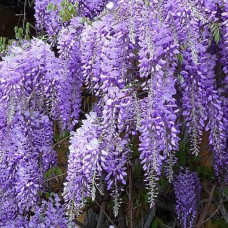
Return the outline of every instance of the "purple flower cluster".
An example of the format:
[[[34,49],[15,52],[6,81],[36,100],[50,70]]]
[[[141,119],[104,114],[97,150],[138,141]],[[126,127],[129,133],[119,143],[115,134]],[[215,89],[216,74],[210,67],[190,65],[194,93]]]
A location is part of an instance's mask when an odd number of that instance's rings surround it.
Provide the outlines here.
[[[59,10],[62,0],[51,0],[53,1],[45,0],[36,0],[35,3],[35,16],[37,29],[41,31],[45,29],[48,34],[51,35],[57,35],[61,28],[61,22],[59,16]],[[57,6],[57,10],[51,9],[53,10],[48,10],[48,4],[50,4],[53,3],[53,5]]]
[[[81,91],[82,81],[81,58],[80,41],[79,41],[82,28],[81,17],[72,19],[70,26],[61,30],[59,39],[58,40],[58,45],[63,74],[59,81],[58,86],[58,103],[60,114],[60,119],[62,123],[62,128],[72,129],[76,122],[78,122],[81,103]]]
[[[31,42],[25,42],[19,47],[15,44],[11,46],[9,51],[0,64],[1,116],[1,124],[0,128],[1,142],[0,179],[1,187],[0,187],[2,207],[1,212],[1,225],[5,227],[28,227],[25,222],[29,219],[22,216],[30,212],[33,207],[40,201],[40,193],[44,186],[43,174],[56,164],[56,154],[53,148],[53,121],[52,123],[54,104],[53,99],[55,94],[54,90],[58,79],[60,67],[59,61],[54,55],[49,46],[42,41],[34,38]]]
[[[107,0],[77,0],[79,1],[73,0],[36,0],[35,3],[35,12],[36,26],[39,31],[41,31],[45,30],[48,34],[50,36],[54,36],[58,35],[63,25],[65,28],[68,24],[69,26],[69,21],[63,21],[63,19],[61,13],[65,11],[63,10],[68,10],[68,4],[71,4],[71,8],[74,7],[75,12],[78,16],[83,17],[87,17],[91,19],[92,19],[100,14],[106,7],[106,5],[111,1]],[[115,0],[111,2],[114,4],[117,0]]]
[[[178,218],[181,224],[184,228],[191,227],[193,227],[194,223],[195,220],[197,215],[198,205],[197,203],[200,197],[200,186],[199,179],[196,174],[197,173],[191,172],[187,169],[182,169],[176,177],[174,183],[174,189],[176,197],[176,205],[177,203],[176,209],[178,216]]]
[[[1,173],[0,179],[1,187],[1,191],[5,197],[14,197],[17,210],[21,213],[30,210],[31,207],[36,205],[38,198],[38,193],[42,188],[43,181],[42,180],[42,176],[45,171],[55,164],[56,159],[55,154],[52,149],[52,142],[53,134],[52,125],[47,116],[42,115],[37,112],[31,113],[27,111],[22,115],[17,114],[11,128],[7,131],[1,151],[2,157],[0,165]]]
[[[102,18],[102,21],[94,22],[94,26],[92,27],[89,26],[84,29],[82,35],[81,43],[83,70],[84,77],[88,85],[90,85],[91,89],[95,91],[98,96],[101,93],[108,93],[108,89],[111,87],[117,87],[123,89],[128,79],[128,74],[127,70],[132,68],[131,64],[132,48],[130,40],[128,35],[129,31],[127,22],[123,21],[119,23],[114,23],[114,19],[112,15],[109,15]]]
[[[35,0],[37,28],[46,32],[58,51],[54,52],[49,45],[40,39],[34,39],[13,44],[0,63],[0,227],[66,227],[68,222],[64,212],[66,211],[72,223],[75,212],[79,213],[89,196],[94,200],[98,194],[110,194],[114,202],[114,214],[117,215],[121,200],[121,193],[126,185],[128,176],[127,167],[132,165],[132,145],[139,155],[136,161],[142,165],[146,186],[148,190],[150,207],[154,206],[158,188],[158,182],[163,173],[171,183],[173,179],[173,167],[177,160],[175,153],[179,147],[179,134],[182,129],[189,134],[192,154],[196,156],[200,155],[200,142],[203,131],[208,131],[210,149],[214,155],[214,168],[217,179],[221,182],[228,179],[227,127],[228,119],[227,103],[228,61],[228,4],[221,0],[175,0],[158,1],[154,0],[117,0],[113,1],[103,0],[51,0]],[[42,199],[42,191],[45,190],[43,174],[56,164],[56,155],[53,149],[53,124],[58,122],[62,130],[71,130],[67,175],[63,195],[65,204],[56,196],[46,201]],[[177,201],[177,212],[183,227],[192,226],[196,215],[200,189],[198,177],[188,170],[182,170],[173,182]],[[88,88],[96,98],[93,110],[80,123],[81,95],[82,86]],[[65,22],[60,14],[73,7],[75,11]],[[77,122],[81,126],[74,131]]]
[[[41,205],[42,206],[37,206],[33,209],[35,214],[31,219],[27,227],[31,228],[35,227],[39,228],[48,227],[53,227],[66,228],[68,227],[68,223],[67,219],[65,215],[65,210],[64,205],[61,201],[61,200],[57,194],[53,194],[54,197],[49,197],[49,201],[43,201]]]
[[[106,151],[107,156],[102,169],[106,176],[107,185],[112,195],[118,195],[119,184],[125,184],[126,168],[127,160],[131,156],[127,145],[132,135],[139,135],[139,141],[140,159],[142,163],[149,192],[149,202],[153,207],[156,194],[157,183],[164,168],[170,182],[174,179],[172,168],[176,161],[175,152],[178,148],[179,139],[178,135],[180,131],[177,120],[181,115],[185,117],[186,126],[191,138],[192,153],[198,156],[200,139],[203,129],[210,131],[210,143],[215,155],[215,170],[223,170],[227,155],[224,151],[226,138],[223,125],[226,121],[220,100],[220,95],[216,92],[215,69],[217,58],[208,51],[213,39],[211,32],[211,24],[213,20],[217,23],[217,14],[219,1],[204,1],[200,2],[182,1],[167,1],[158,4],[153,1],[144,2],[140,1],[119,1],[117,8],[114,8],[112,13],[101,15],[100,19],[84,27],[81,36],[81,59],[83,74],[86,84],[99,98],[98,102],[100,123],[100,141],[99,150]],[[182,99],[177,101],[177,80],[176,73],[180,79]],[[138,98],[139,91],[144,91],[145,97]],[[216,171],[218,177],[222,172]],[[218,158],[224,159],[222,164]],[[222,150],[216,145],[222,145]]]
[[[80,0],[78,1],[79,5],[80,13],[85,16],[91,18],[93,18],[97,16],[104,10],[106,6],[109,1],[110,0]]]
[[[101,163],[105,161],[106,153],[99,150],[99,132],[98,127],[99,121],[97,117],[96,113],[92,112],[87,116],[87,120],[83,120],[83,126],[76,131],[72,133],[71,144],[69,148],[70,152],[68,163],[68,171],[67,182],[65,183],[64,194],[65,201],[69,203],[69,210],[75,210],[79,213],[80,210],[84,205],[86,197],[90,197],[92,193],[96,188],[95,183],[97,176],[101,175],[102,168],[101,167]]]
[[[7,120],[9,125],[13,117],[13,113],[29,109],[31,110],[38,111],[42,110],[42,112],[51,116],[56,107],[54,107],[55,101],[55,87],[60,75],[60,64],[59,59],[56,58],[51,50],[49,45],[38,39],[34,39],[30,42],[24,42],[22,46],[18,47],[16,44],[12,46],[9,53],[0,64],[0,73],[1,77],[0,81],[1,95],[0,101],[8,106]]]

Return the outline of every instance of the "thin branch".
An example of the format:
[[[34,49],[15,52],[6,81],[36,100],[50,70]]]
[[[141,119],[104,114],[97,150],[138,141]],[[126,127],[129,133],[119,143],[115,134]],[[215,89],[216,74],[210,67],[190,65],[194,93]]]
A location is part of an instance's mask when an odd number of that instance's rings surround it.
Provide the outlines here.
[[[133,181],[132,176],[132,167],[133,166],[129,165],[129,212],[130,228],[133,228],[134,227],[133,218],[133,192],[132,179]]]
[[[96,228],[101,228],[104,222],[105,215],[104,212],[106,209],[106,203],[107,202],[103,201],[100,208],[100,211],[97,224]]]
[[[209,195],[209,197],[206,204],[205,205],[202,211],[197,224],[197,228],[201,228],[204,221],[205,217],[210,205],[213,198],[213,196],[216,186],[216,182],[213,186]]]
[[[64,174],[61,174],[51,178],[45,180],[44,183],[49,181],[53,179],[55,179],[62,176],[67,175],[67,173],[62,173]]]
[[[95,199],[95,201],[96,203],[104,213],[108,219],[112,224],[115,228],[117,228],[111,219],[101,206]]]
[[[144,225],[144,228],[148,228],[151,227],[151,224],[155,215],[155,210],[153,207],[150,211],[150,212]]]
[[[27,0],[25,0],[24,5],[24,13],[23,17],[24,15],[23,24],[23,31],[25,28],[26,16],[26,12]]]
[[[53,147],[53,148],[67,139],[71,137],[71,135],[68,136],[54,144]]]

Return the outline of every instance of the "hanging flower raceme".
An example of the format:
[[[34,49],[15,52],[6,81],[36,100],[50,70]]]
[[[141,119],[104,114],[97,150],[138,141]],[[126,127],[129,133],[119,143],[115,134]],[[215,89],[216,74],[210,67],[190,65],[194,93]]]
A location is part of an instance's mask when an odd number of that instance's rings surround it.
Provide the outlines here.
[[[34,207],[39,199],[38,192],[42,189],[43,183],[43,174],[51,167],[55,165],[56,157],[52,147],[53,131],[53,127],[48,117],[37,112],[32,112],[27,111],[23,114],[18,113],[15,117],[13,122],[6,133],[5,140],[1,149],[2,158],[0,163],[1,171],[0,181],[1,185],[1,192],[3,193],[3,197],[7,198],[8,196],[16,199],[17,211],[21,213],[30,210],[33,205]]]
[[[201,72],[204,72],[205,75],[201,75],[201,83],[204,90],[206,99],[205,100],[205,107],[207,115],[207,119],[206,130],[209,131],[209,144],[211,148],[214,153],[214,165],[215,173],[218,179],[223,182],[225,177],[226,177],[227,173],[226,167],[228,158],[228,154],[226,146],[227,140],[226,127],[227,121],[227,117],[224,112],[222,99],[220,94],[216,90],[216,85],[215,74],[214,70],[216,65],[216,61],[217,59],[215,55],[208,54],[202,57],[203,62],[200,67]]]
[[[128,146],[130,131],[128,134],[126,128],[131,130],[131,123],[135,122],[131,111],[132,109],[132,102],[131,95],[124,89],[130,77],[128,70],[132,68],[131,62],[133,46],[129,38],[129,30],[127,22],[126,20],[121,21],[123,15],[119,12],[116,12],[120,14],[120,22],[112,24],[114,18],[110,15],[104,17],[101,21],[92,23],[94,26],[91,30],[90,26],[83,31],[82,38],[82,59],[85,78],[87,83],[91,88],[100,98],[99,104],[101,105],[102,114],[101,115],[101,139],[102,137],[100,148],[107,153],[107,158],[103,166],[104,171],[106,172],[107,190],[111,191],[115,203],[114,208],[115,215],[117,215],[120,202],[120,193],[121,185],[126,184],[126,166],[129,155],[129,150]],[[131,108],[125,113],[123,112],[129,108]]]
[[[191,57],[191,50],[186,50],[183,57],[184,58],[183,63],[183,70],[181,73],[185,81],[182,83],[183,93],[182,101],[183,103],[183,110],[184,108],[183,114],[186,118],[186,123],[191,139],[191,150],[193,154],[198,155],[199,153],[199,145],[202,134],[202,131],[205,125],[205,121],[206,121],[204,101],[206,95],[202,87],[200,76],[197,71],[198,69],[198,65],[195,65]]]
[[[120,203],[121,203],[120,194],[121,186],[126,184],[126,165],[130,151],[128,147],[128,132],[122,132],[123,128],[117,128],[120,126],[124,126],[124,121],[128,120],[123,117],[119,117],[119,126],[117,120],[118,118],[118,114],[122,106],[126,108],[126,101],[118,99],[125,95],[120,92],[118,88],[113,87],[108,91],[112,91],[113,97],[109,96],[110,100],[106,100],[106,104],[100,114],[93,112],[86,116],[87,120],[83,120],[83,125],[77,131],[72,133],[69,162],[68,167],[68,174],[67,181],[64,192],[64,197],[70,208],[79,212],[84,205],[88,196],[95,200],[95,194],[97,187],[99,190],[99,182],[103,180],[107,183],[107,190],[110,191],[115,203],[114,208],[115,215],[117,215]],[[100,190],[101,195],[103,190]]]
[[[62,29],[58,42],[59,51],[62,67],[63,75],[60,79],[58,85],[58,105],[60,113],[60,120],[62,124],[63,129],[67,128],[68,129],[72,129],[76,122],[78,121],[79,117],[81,102],[81,96],[82,76],[81,63],[80,38],[83,24],[82,23],[82,18],[74,18],[71,22],[69,27]]]
[[[112,19],[114,19],[112,15],[104,16],[101,21],[93,23],[93,27],[89,26],[85,28],[83,32],[81,41],[82,45],[82,53],[83,73],[87,83],[96,93],[98,95],[108,92],[108,88],[115,86],[122,89],[125,86],[128,79],[128,74],[127,70],[131,68],[131,53],[133,49],[130,42],[128,34],[128,26],[126,21],[120,22],[115,24]]]
[[[68,223],[67,219],[65,215],[65,211],[64,204],[62,204],[61,200],[57,194],[56,194],[50,197],[49,196],[49,201],[44,201],[43,199],[41,206],[36,206],[34,211],[35,213],[32,217],[28,225],[29,228],[38,227],[36,228],[49,227],[53,227],[66,228],[68,227]]]
[[[101,126],[101,141],[100,148],[107,154],[106,161],[101,164],[106,174],[105,180],[107,181],[107,190],[110,191],[112,196],[114,200],[114,215],[117,216],[119,207],[121,203],[120,191],[122,190],[122,186],[126,184],[126,175],[127,177],[126,166],[130,157],[130,152],[129,145],[132,126],[135,126],[134,122],[134,113],[132,109],[132,99],[130,95],[125,92],[121,91],[118,87],[109,87],[107,95],[104,99],[104,105],[102,105],[103,110],[102,111],[100,128]],[[100,101],[103,103],[103,100]]]
[[[101,163],[105,161],[106,153],[99,150],[99,121],[97,117],[96,113],[92,112],[88,115],[86,115],[87,119],[83,121],[83,125],[76,132],[72,132],[71,143],[70,148],[70,153],[68,163],[68,171],[67,182],[65,183],[64,194],[65,201],[67,202],[70,212],[75,210],[78,214],[81,208],[85,205],[86,197],[95,197],[96,183],[97,176],[101,176],[102,170]]]
[[[196,173],[191,172],[187,169],[182,169],[176,177],[174,183],[174,189],[176,197],[176,202],[177,204],[176,209],[178,216],[178,218],[181,224],[184,228],[191,227],[193,227],[195,219],[196,219],[198,208],[198,204],[200,197],[200,186],[199,179],[196,174]]]
[[[22,47],[12,46],[8,54],[1,63],[0,74],[1,102],[6,102],[8,106],[8,123],[13,119],[13,115],[16,111],[18,106],[21,111],[28,109],[37,110],[52,116],[52,110],[57,109],[54,107],[55,101],[55,93],[54,89],[60,74],[60,66],[59,61],[51,50],[49,45],[38,39],[34,39],[30,42],[25,42]]]
[[[139,37],[140,42],[139,43],[140,48],[139,55],[139,66],[140,76],[148,78],[147,83],[142,84],[148,92],[148,97],[140,101],[142,109],[140,126],[139,130],[140,134],[140,145],[139,149],[141,152],[140,156],[145,174],[145,178],[149,192],[149,201],[151,206],[153,206],[155,202],[157,185],[156,183],[160,177],[163,166],[164,166],[166,162],[168,174],[170,182],[172,179],[172,167],[175,162],[173,158],[173,153],[178,147],[178,135],[179,131],[176,126],[177,115],[176,117],[177,108],[175,100],[173,96],[176,94],[175,83],[175,78],[174,76],[177,64],[177,54],[179,54],[178,47],[173,36],[163,18],[159,16],[155,17],[152,13],[154,9],[146,5],[144,11],[146,17],[142,26],[143,31]]]
[[[110,0],[80,0],[78,1],[81,14],[87,17],[92,18],[93,18],[101,13],[105,8],[109,1]]]
[[[58,15],[59,15],[59,10],[54,10],[54,6],[57,6],[57,8],[60,6],[61,2],[61,0],[55,0],[51,1],[47,0],[36,0],[35,3],[35,13],[36,25],[39,31],[40,30],[41,31],[45,29],[48,34],[51,35],[56,35],[59,31],[61,28],[61,23],[60,23]],[[52,3],[53,5],[53,10],[52,8],[48,9],[48,5]]]
[[[110,1],[108,0],[51,0],[35,0],[35,13],[36,25],[37,29],[41,32],[45,30],[48,34],[54,38],[58,35],[63,25],[65,27],[70,25],[70,19],[77,17],[75,16],[87,17],[92,20],[97,16],[104,10],[105,10],[107,5]],[[114,3],[118,0],[114,0],[111,5],[114,6]]]
[[[202,135],[203,130],[205,126],[207,118],[206,115],[206,108],[204,103],[207,98],[205,92],[203,88],[203,78],[206,77],[207,72],[200,66],[205,63],[203,59],[206,54],[208,48],[212,39],[212,37],[209,32],[208,24],[204,24],[209,20],[204,11],[205,15],[202,15],[200,9],[201,5],[198,6],[199,8],[192,6],[191,8],[192,3],[188,2],[187,7],[191,7],[188,16],[181,15],[180,18],[186,25],[188,29],[186,37],[183,41],[183,45],[185,46],[181,52],[183,57],[182,66],[181,76],[183,76],[183,81],[182,86],[183,90],[182,95],[183,116],[185,117],[186,124],[190,135],[191,143],[191,150],[193,154],[198,155],[199,153],[199,145]]]

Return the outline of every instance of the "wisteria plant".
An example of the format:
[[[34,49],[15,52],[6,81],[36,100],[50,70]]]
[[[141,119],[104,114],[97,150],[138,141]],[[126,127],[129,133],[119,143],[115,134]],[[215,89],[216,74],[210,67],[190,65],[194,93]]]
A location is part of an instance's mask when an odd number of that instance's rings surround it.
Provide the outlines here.
[[[1,53],[0,72],[0,227],[94,227],[162,227],[167,226],[189,228],[202,225],[206,221],[211,219],[228,222],[226,205],[228,178],[228,152],[227,148],[228,122],[228,1],[222,0],[35,0],[34,6],[36,22],[37,36],[29,40],[17,39]],[[210,218],[206,218],[211,204],[218,208]],[[77,219],[80,214],[87,214],[84,224]],[[65,149],[61,151],[64,143]]]

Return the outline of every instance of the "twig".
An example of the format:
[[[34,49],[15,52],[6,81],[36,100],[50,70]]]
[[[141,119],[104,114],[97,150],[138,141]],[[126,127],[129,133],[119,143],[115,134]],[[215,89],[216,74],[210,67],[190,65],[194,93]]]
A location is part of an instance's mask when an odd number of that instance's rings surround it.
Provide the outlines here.
[[[53,147],[53,148],[62,142],[71,137],[71,135],[68,136],[54,144]]]
[[[210,191],[209,197],[206,204],[205,205],[202,211],[197,224],[197,228],[201,228],[201,227],[203,223],[207,212],[211,203],[213,196],[216,186],[216,183],[215,183],[212,188],[211,193]]]
[[[118,222],[119,223],[119,227],[124,228],[128,227],[126,225],[125,219],[129,217],[125,216],[124,215],[124,211],[122,206],[119,208],[118,219],[113,222]]]
[[[151,224],[155,214],[155,211],[153,207],[150,211],[150,212],[144,225],[144,228],[148,228],[151,227]]]
[[[81,227],[79,228],[86,228],[86,226],[77,220],[75,218],[74,222],[79,226]]]
[[[129,165],[129,216],[130,224],[130,228],[133,228],[134,227],[133,218],[133,200],[132,191],[133,193],[132,184],[132,167],[133,166]]]
[[[218,211],[220,207],[218,206],[216,210],[209,216],[211,217],[208,217],[208,218],[204,220],[202,224],[203,224],[213,217]],[[196,227],[195,225],[194,227]]]
[[[96,228],[101,228],[104,222],[105,215],[104,212],[106,209],[106,203],[107,202],[103,201],[100,208],[101,209],[99,215],[97,224]]]
[[[224,208],[223,199],[225,195],[224,193],[220,191],[220,202],[219,202],[215,200],[215,204],[219,207],[216,209],[219,209],[221,213],[223,218],[228,225],[228,214],[225,207]]]
[[[108,215],[103,209],[99,203],[95,200],[96,203],[101,209],[104,213],[108,219],[112,224],[114,227],[115,228],[117,228],[111,219]]]
[[[45,180],[44,183],[56,178],[62,176],[66,175],[68,173],[64,173],[62,174],[61,174],[51,178]]]

